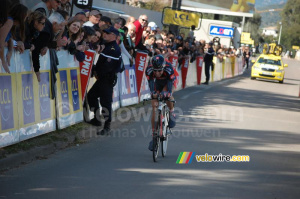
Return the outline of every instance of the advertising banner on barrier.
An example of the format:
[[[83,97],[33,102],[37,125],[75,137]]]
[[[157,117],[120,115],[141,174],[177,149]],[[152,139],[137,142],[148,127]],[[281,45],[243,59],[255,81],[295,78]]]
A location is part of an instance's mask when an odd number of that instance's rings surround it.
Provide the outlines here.
[[[58,117],[57,122],[58,120],[58,128],[60,129],[65,128],[72,125],[77,123],[83,121],[83,114],[82,97],[81,78],[81,72],[79,68],[79,64],[72,54],[71,56],[67,51],[58,51],[58,57],[63,57],[65,58],[60,60],[59,71],[57,76],[57,80],[56,84],[57,88],[57,101],[56,105]]]
[[[174,55],[169,57],[169,61],[170,61],[173,67],[173,68],[177,69],[178,63],[178,55]]]
[[[146,53],[141,52],[137,52],[136,55],[135,65],[136,69],[136,75],[137,91],[139,97],[140,93],[140,92],[142,84],[144,73],[145,70],[148,64],[147,63],[148,59],[148,54]]]
[[[17,88],[16,81],[17,83],[16,70],[16,64],[13,58],[17,53],[13,52],[11,61],[10,62],[10,74],[7,74],[4,69],[0,60],[0,147],[7,146],[19,142],[19,135],[18,128],[19,130],[18,119],[18,112],[17,99],[22,97],[18,97]],[[8,53],[6,48],[4,54]]]
[[[95,54],[95,52],[91,51],[85,51],[85,54],[86,56],[84,61],[79,63],[80,65],[80,69],[81,85],[82,101],[84,102],[85,95],[87,90],[88,84],[91,74],[91,72],[93,65]]]
[[[120,93],[119,91],[120,85],[119,81],[120,83],[120,76],[121,76],[119,72],[118,77],[118,81],[114,88],[113,89],[113,97],[112,110],[114,111],[118,109],[119,107],[120,109]]]
[[[14,62],[18,64],[17,71],[17,77],[16,81],[17,85],[17,91],[18,96],[20,96],[17,100],[18,105],[19,135],[20,141],[24,140],[56,130],[55,111],[54,106],[54,100],[51,100],[50,91],[51,83],[50,68],[49,53],[40,58],[40,77],[41,81],[39,83],[36,76],[31,65],[30,54],[29,49],[22,54],[17,54],[14,58]]]
[[[149,86],[148,81],[145,75],[144,75],[142,84],[141,88],[141,92],[139,101],[141,101],[145,99],[147,99],[151,97],[150,93],[150,89]]]
[[[19,135],[17,130],[19,126],[18,125],[17,103],[16,80],[16,76],[12,71],[12,66],[10,66],[10,68],[11,74],[9,75],[0,73],[0,128],[0,147],[2,147],[15,143],[19,141]],[[1,63],[0,67],[2,67]]]
[[[124,63],[125,65],[125,69],[120,75],[119,82],[120,94],[120,98],[121,106],[127,106],[131,105],[139,103],[138,102],[138,97],[137,84],[136,71],[134,66],[130,67],[129,63]]]
[[[197,56],[196,60],[197,70],[197,84],[200,85],[201,83],[202,68],[203,64],[203,57],[201,56]]]
[[[181,70],[182,74],[181,72],[182,78],[182,88],[184,89],[186,85],[186,80],[189,64],[189,58],[186,58],[182,60],[182,65]]]

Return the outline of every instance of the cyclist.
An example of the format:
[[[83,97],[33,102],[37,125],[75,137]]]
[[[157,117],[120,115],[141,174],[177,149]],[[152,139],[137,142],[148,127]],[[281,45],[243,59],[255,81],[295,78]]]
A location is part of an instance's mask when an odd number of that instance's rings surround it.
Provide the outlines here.
[[[151,94],[152,114],[151,122],[152,126],[152,131],[154,134],[155,128],[155,113],[157,109],[158,104],[158,100],[157,99],[159,95],[162,98],[167,99],[174,100],[174,97],[172,95],[173,84],[175,79],[176,79],[172,65],[167,61],[165,59],[162,55],[157,55],[152,58],[151,63],[147,68],[146,71],[146,76],[148,80]],[[169,128],[171,128],[175,127],[176,123],[176,118],[174,112],[174,106],[173,102],[167,101],[167,105],[169,109],[170,114],[169,115]],[[152,139],[148,146],[149,150],[153,151],[153,142]]]

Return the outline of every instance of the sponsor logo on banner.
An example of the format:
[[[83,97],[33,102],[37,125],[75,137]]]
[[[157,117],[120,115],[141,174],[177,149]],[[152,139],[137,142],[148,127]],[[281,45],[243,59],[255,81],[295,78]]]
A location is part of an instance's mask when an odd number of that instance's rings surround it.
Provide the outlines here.
[[[50,119],[51,117],[50,92],[49,74],[49,72],[44,72],[40,74],[41,80],[39,83],[39,91],[40,109],[40,118],[41,120]]]
[[[33,75],[31,74],[23,74],[22,77],[22,92],[23,110],[23,114],[24,124],[27,124],[35,122],[35,109],[34,104],[33,85]]]
[[[76,111],[80,109],[79,95],[78,84],[78,79],[77,70],[75,69],[71,70],[70,69],[71,78],[72,86],[71,84],[72,97],[73,107],[73,111]]]
[[[234,28],[225,27],[215,26],[211,25],[210,28],[209,34],[212,35],[227,37],[233,37],[234,32]]]
[[[91,75],[90,75],[93,64],[95,53],[90,51],[85,51],[85,56],[86,54],[85,60],[82,62],[80,62],[80,71],[81,83],[82,97],[82,101],[84,101],[85,96],[87,89],[89,80]]]
[[[140,92],[143,78],[145,69],[146,69],[147,65],[147,56],[149,56],[145,53],[137,52],[136,55],[136,77],[137,87],[138,97],[140,94]]]
[[[136,79],[136,75],[135,71],[133,67],[129,67],[128,65],[125,65],[125,69],[123,73],[121,73],[121,85],[120,83],[121,91],[121,99],[125,99],[133,97],[137,97],[137,90]]]
[[[169,60],[171,63],[173,67],[173,68],[177,69],[178,63],[178,56],[176,55],[172,56],[171,57],[170,55]]]
[[[203,57],[198,56],[196,60],[197,68],[197,84],[200,85],[201,83],[202,68],[203,64]]]
[[[65,70],[61,70],[63,71],[59,71],[60,75],[60,84],[61,92],[62,104],[61,102],[62,108],[62,113],[64,114],[68,114],[70,111],[69,103],[68,86],[67,75],[67,71]]]
[[[188,70],[189,64],[189,58],[185,58],[187,59],[183,59],[182,66],[182,70],[181,68],[182,74],[182,88],[185,88],[186,82],[186,78]]]
[[[187,27],[189,28],[193,25],[196,27],[198,27],[199,22],[201,15],[200,17],[200,13],[197,13],[186,11],[181,10],[181,11],[170,9],[172,8],[164,8],[163,13],[163,24],[169,24],[178,25],[183,27]]]
[[[148,80],[147,80],[146,76],[144,76],[141,88],[141,93],[142,95],[146,94],[150,94],[150,89],[148,84]]]
[[[1,116],[0,121],[1,119],[1,130],[5,130],[14,128],[14,120],[13,111],[12,92],[12,86],[11,77],[9,76],[0,76],[0,110]]]

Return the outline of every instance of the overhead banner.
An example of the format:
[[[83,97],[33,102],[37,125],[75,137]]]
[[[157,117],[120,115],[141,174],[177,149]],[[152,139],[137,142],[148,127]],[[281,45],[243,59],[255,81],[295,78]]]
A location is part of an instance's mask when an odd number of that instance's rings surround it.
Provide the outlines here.
[[[208,0],[182,0],[182,6],[188,6],[196,8],[200,8],[213,10],[226,11],[237,12],[250,13],[254,13],[255,7],[255,0]]]
[[[85,97],[88,85],[89,80],[91,75],[91,72],[93,65],[95,54],[95,52],[89,51],[85,51],[85,56],[86,54],[85,60],[82,62],[80,62],[80,71],[81,83],[82,101],[84,102]]]
[[[181,70],[182,74],[181,72],[182,78],[182,88],[184,89],[186,85],[186,80],[189,64],[189,58],[186,58],[182,60],[182,65]]]
[[[177,25],[183,27],[189,28],[192,26],[198,27],[201,17],[200,13],[191,12],[183,11],[173,10],[170,8],[165,8],[163,11],[163,24],[170,25]]]
[[[137,88],[138,96],[140,95],[141,85],[142,87],[142,82],[144,74],[144,72],[148,64],[147,62],[148,60],[148,54],[146,53],[141,52],[137,52],[136,55],[135,65],[136,69],[136,76]]]
[[[196,60],[197,70],[197,85],[200,85],[201,83],[202,68],[203,64],[203,58],[202,56],[198,56]]]

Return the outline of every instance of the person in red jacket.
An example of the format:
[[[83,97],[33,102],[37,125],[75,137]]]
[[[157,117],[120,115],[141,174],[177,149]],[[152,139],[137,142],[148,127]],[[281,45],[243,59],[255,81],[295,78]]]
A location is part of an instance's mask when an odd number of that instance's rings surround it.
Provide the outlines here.
[[[138,20],[135,21],[134,24],[136,28],[136,31],[135,34],[136,32],[135,45],[137,49],[139,45],[143,45],[142,42],[142,36],[144,28],[145,27],[147,26],[148,22],[148,17],[145,15],[141,15]]]

